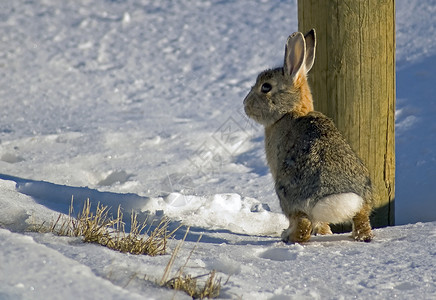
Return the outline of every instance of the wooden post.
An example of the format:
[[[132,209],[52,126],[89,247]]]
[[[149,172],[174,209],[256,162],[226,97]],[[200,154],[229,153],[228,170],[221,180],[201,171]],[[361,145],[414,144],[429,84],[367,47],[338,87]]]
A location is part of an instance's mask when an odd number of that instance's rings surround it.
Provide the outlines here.
[[[394,0],[298,0],[298,15],[299,31],[304,33],[312,28],[316,29],[318,43],[314,67],[309,75],[309,81],[312,89],[315,108],[333,119],[340,130],[370,171],[376,196],[376,205],[371,221],[373,227],[380,227],[394,225],[394,189],[395,169],[394,128],[395,98],[395,9]]]

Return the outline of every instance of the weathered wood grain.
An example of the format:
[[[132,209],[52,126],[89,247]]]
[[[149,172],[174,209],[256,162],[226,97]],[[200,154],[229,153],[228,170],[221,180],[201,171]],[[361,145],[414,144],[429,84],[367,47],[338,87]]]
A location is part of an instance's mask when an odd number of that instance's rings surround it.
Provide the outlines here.
[[[312,28],[316,29],[318,42],[314,67],[309,75],[309,79],[313,94],[315,108],[332,118],[352,147],[369,168],[375,189],[376,199],[376,208],[371,220],[373,227],[394,225],[395,162],[394,119],[395,101],[395,0],[298,0],[298,13],[299,31],[304,33]]]

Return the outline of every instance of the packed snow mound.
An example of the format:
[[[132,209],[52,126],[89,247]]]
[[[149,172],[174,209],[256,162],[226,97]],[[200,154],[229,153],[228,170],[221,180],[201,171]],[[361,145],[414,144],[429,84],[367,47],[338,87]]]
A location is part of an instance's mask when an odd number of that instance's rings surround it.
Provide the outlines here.
[[[288,224],[284,214],[271,212],[269,206],[255,199],[247,197],[242,197],[237,194],[217,194],[209,196],[199,196],[185,195],[178,193],[172,193],[163,198],[152,198],[147,205],[142,210],[151,211],[155,213],[161,211],[167,216],[175,220],[180,220],[184,225],[199,227],[212,230],[217,229],[223,229],[238,233],[257,235],[267,235],[278,236]]]
[[[132,211],[158,217],[166,216],[175,222],[179,222],[184,225],[212,230],[226,230],[236,233],[258,235],[269,235],[278,236],[287,225],[286,218],[280,213],[271,212],[269,206],[255,199],[234,194],[217,194],[209,196],[197,196],[172,193],[164,197],[149,198],[130,194],[120,194],[96,191],[84,188],[74,188],[42,182],[24,182],[18,183],[0,179],[0,189],[2,193],[0,197],[2,208],[0,212],[0,225],[18,231],[23,231],[29,222],[49,222],[54,220],[57,212],[67,214],[73,197],[73,211],[80,211],[85,199],[90,199],[94,209],[98,203],[113,209],[120,206],[127,215]],[[16,202],[9,200],[16,198]]]
[[[41,224],[46,221],[51,222],[56,216],[55,211],[51,210],[46,207],[35,202],[35,200],[28,196],[17,192],[16,188],[17,184],[12,181],[0,180],[0,227],[8,228],[14,231],[22,232],[28,228],[32,224]]]

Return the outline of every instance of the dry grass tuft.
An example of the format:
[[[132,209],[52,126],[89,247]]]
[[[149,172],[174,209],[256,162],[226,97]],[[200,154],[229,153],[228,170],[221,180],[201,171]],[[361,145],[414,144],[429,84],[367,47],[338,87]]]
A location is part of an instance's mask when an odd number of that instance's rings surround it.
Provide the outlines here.
[[[137,214],[133,213],[131,215],[131,225],[130,232],[126,235],[124,228],[124,223],[120,222],[124,217],[118,208],[117,221],[114,227],[116,234],[112,239],[112,243],[109,247],[116,250],[133,254],[146,254],[152,256],[164,254],[166,253],[167,244],[168,238],[172,237],[178,228],[171,232],[168,231],[169,219],[162,219],[158,224],[155,229],[151,231],[151,227],[150,225],[146,231],[147,226],[146,221],[140,224],[137,220]]]
[[[82,237],[84,242],[95,243],[125,253],[138,254],[144,254],[152,256],[166,254],[167,238],[171,238],[177,229],[171,232],[168,231],[169,220],[163,218],[153,231],[151,231],[151,224],[149,227],[146,222],[140,223],[137,220],[137,214],[132,211],[131,218],[131,228],[129,233],[125,233],[125,224],[122,220],[123,214],[120,207],[118,208],[117,217],[113,218],[108,216],[109,211],[108,207],[97,203],[95,215],[91,210],[91,205],[89,199],[85,203],[83,208],[76,218],[72,217],[73,211],[73,200],[70,207],[69,215],[67,216],[60,214],[56,221],[50,225],[48,231],[63,236]],[[42,232],[41,227],[38,231]]]
[[[215,270],[211,271],[210,273],[194,277],[183,273],[184,269],[188,262],[197,245],[192,249],[186,260],[184,265],[180,268],[175,277],[168,280],[168,278],[177,255],[189,232],[189,228],[188,228],[183,239],[176,247],[165,269],[164,274],[160,282],[160,285],[173,289],[183,291],[195,299],[216,298],[219,296],[221,287],[221,278],[217,279]],[[207,277],[203,285],[198,283],[198,278]],[[196,243],[200,242],[201,235]]]
[[[72,217],[73,213],[73,199],[71,203],[68,217],[60,213],[57,219],[48,226],[44,224],[32,226],[32,231],[43,233],[50,232],[61,236],[82,237],[84,242],[95,243],[124,253],[139,254],[144,254],[154,256],[166,253],[168,237],[170,239],[181,226],[170,232],[168,231],[169,219],[162,219],[160,222],[153,230],[147,225],[146,220],[142,223],[137,221],[137,214],[132,212],[131,217],[131,226],[129,234],[125,232],[125,224],[123,221],[123,214],[119,206],[116,218],[110,217],[108,207],[98,203],[94,214],[91,210],[91,204],[88,198],[81,212],[79,212],[76,218]],[[185,274],[184,270],[201,237],[198,239],[197,243],[188,256],[185,263],[179,270],[174,277],[168,279],[177,256],[189,232],[188,228],[183,239],[175,248],[166,267],[162,278],[158,285],[173,289],[183,291],[195,299],[216,298],[219,296],[221,287],[221,279],[216,277],[216,273],[214,270],[207,274],[194,277],[190,275]]]
[[[221,279],[216,278],[216,271],[214,270],[210,272],[210,273],[194,277],[184,274],[180,274],[166,282],[165,286],[176,290],[180,290],[185,292],[192,297],[196,299],[212,298],[216,298],[219,296],[221,287]],[[203,285],[199,287],[197,279],[208,276]]]

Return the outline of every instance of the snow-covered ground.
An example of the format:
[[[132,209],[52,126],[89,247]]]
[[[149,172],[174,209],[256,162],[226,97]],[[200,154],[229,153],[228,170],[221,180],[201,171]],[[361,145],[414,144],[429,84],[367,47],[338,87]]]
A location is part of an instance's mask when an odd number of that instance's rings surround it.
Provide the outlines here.
[[[431,299],[435,297],[436,187],[436,101],[434,92],[436,57],[436,2],[432,0],[396,1],[397,62],[396,181],[396,221],[400,226],[375,230],[375,240],[369,244],[353,243],[346,234],[315,238],[306,246],[282,244],[277,237],[288,224],[281,214],[264,157],[262,128],[247,119],[242,111],[242,101],[260,70],[281,64],[285,38],[297,28],[297,7],[294,1],[120,1],[98,0],[63,1],[45,0],[41,1],[4,1],[0,3],[0,228],[0,299],[56,299],[91,298],[102,299],[171,298],[182,299],[188,296],[158,287],[155,283],[162,275],[169,256],[152,257],[121,254],[102,247],[82,243],[76,239],[56,237],[50,234],[23,234],[26,224],[51,220],[59,211],[66,214],[73,194],[77,211],[86,198],[114,207],[121,205],[126,212],[133,210],[145,215],[156,213],[193,227],[176,263],[182,265],[200,233],[204,234],[186,269],[193,274],[203,274],[215,268],[224,281],[230,276],[221,293],[222,298],[294,299],[407,298]],[[172,241],[169,248],[173,250],[178,241]],[[175,238],[183,237],[183,227]]]

